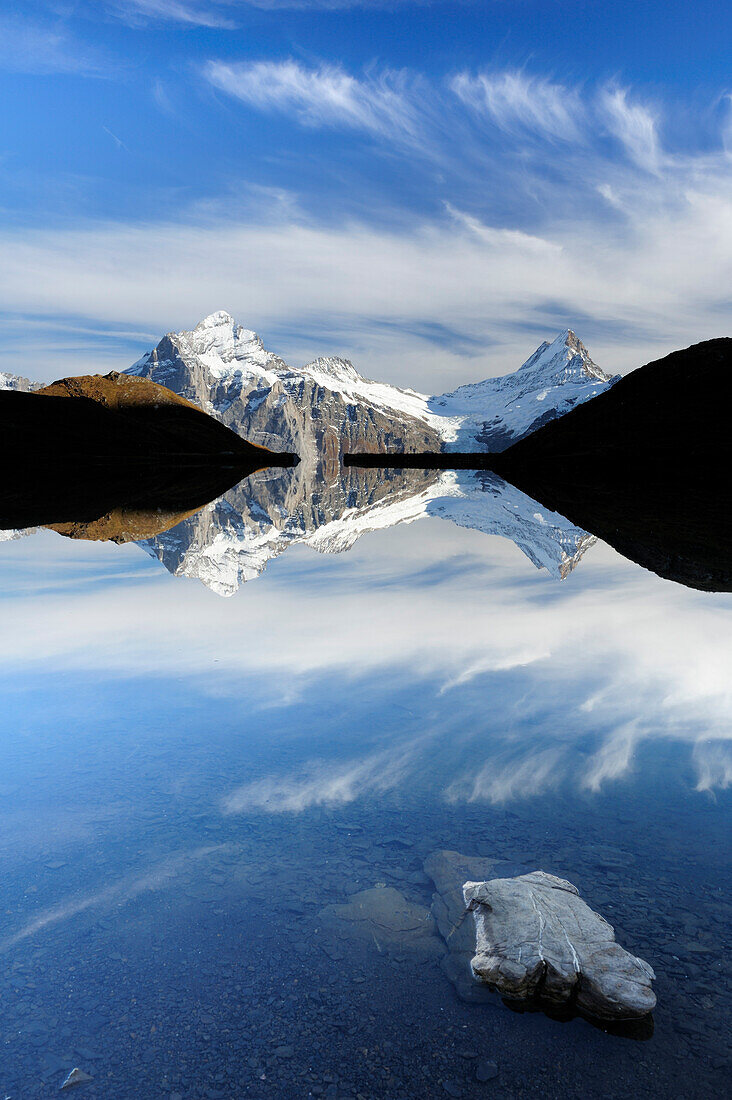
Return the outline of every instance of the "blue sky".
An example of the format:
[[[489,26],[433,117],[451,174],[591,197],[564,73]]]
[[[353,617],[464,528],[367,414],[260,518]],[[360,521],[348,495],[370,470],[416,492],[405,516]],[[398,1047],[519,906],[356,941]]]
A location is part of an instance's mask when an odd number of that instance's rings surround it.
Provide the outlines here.
[[[732,82],[728,61],[732,11],[718,3],[618,3],[486,0],[457,2],[306,0],[38,0],[0,9],[0,245],[4,258],[0,273],[0,367],[40,378],[125,366],[169,329],[188,328],[213,309],[226,308],[293,363],[324,353],[345,353],[367,374],[435,391],[519,366],[540,340],[571,325],[608,370],[625,370],[682,345],[729,332],[729,289],[732,272]]]

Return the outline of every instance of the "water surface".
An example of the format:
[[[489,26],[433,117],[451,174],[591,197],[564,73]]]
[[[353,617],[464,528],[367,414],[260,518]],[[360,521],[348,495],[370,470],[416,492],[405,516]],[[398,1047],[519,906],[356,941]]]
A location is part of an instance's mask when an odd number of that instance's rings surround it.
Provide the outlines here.
[[[0,545],[2,693],[0,756],[0,853],[3,868],[1,1086],[11,1098],[51,1095],[74,1065],[94,1076],[79,1092],[91,1097],[425,1097],[502,1095],[547,1097],[720,1096],[729,1077],[729,847],[732,597],[692,591],[653,576],[589,539],[573,569],[540,569],[508,539],[439,519],[439,502],[421,519],[317,548],[350,552],[322,554],[298,542],[227,599],[195,579],[165,572],[163,547],[72,542],[46,530]],[[438,848],[506,859],[566,877],[614,924],[619,942],[651,963],[657,973],[653,1035],[643,1041],[610,1034],[580,1018],[563,1023],[539,1013],[513,1013],[496,996],[485,1004],[461,1003],[434,955],[360,936],[345,924],[335,936],[326,911],[362,889],[390,886],[427,910],[433,893],[422,860]],[[480,1058],[496,1062],[499,1076],[484,1085],[474,1077]]]

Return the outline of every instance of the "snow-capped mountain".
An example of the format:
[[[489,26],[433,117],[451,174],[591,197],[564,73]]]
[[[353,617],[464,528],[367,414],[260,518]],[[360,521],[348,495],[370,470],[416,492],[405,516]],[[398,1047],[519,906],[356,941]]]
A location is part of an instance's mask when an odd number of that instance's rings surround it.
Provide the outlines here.
[[[536,565],[564,577],[594,539],[490,473],[344,469],[340,455],[350,451],[499,450],[615,383],[594,364],[580,340],[569,330],[540,346],[518,371],[434,397],[363,378],[348,360],[330,356],[294,369],[265,347],[257,334],[238,325],[227,312],[213,313],[191,331],[170,333],[128,370],[132,374],[151,379],[196,403],[252,442],[297,452],[302,461],[294,470],[258,473],[173,529],[139,544],[177,575],[197,577],[215,591],[228,596],[293,543],[304,543],[321,552],[344,552],[365,532],[430,516],[512,539]],[[6,388],[35,388],[26,380],[6,376]]]
[[[350,451],[398,451],[499,449],[613,383],[592,361],[584,347],[569,330],[541,346],[517,372],[435,397],[363,378],[347,359],[322,357],[296,370],[265,348],[260,338],[223,311],[208,316],[192,331],[169,334],[129,371],[153,379],[200,405],[253,442],[295,450],[303,460],[296,469],[277,475],[265,472],[251,477],[197,514],[164,534],[140,544],[176,575],[198,578],[220,595],[231,595],[292,544],[305,544],[322,553],[347,551],[364,533],[432,515],[513,540],[534,563],[563,578],[594,539],[491,474],[405,470],[381,471],[342,467],[341,454]]]
[[[500,451],[549,421],[563,415],[576,405],[587,401],[617,381],[619,377],[606,375],[592,360],[583,344],[571,330],[564,330],[551,343],[544,341],[517,371],[481,382],[462,386],[452,392],[429,400],[429,409],[459,424],[455,437],[447,427],[442,433],[450,449]]]
[[[355,450],[501,450],[537,427],[596,395],[615,381],[594,364],[584,346],[569,329],[559,334],[552,343],[544,342],[517,372],[457,389],[452,393],[434,397],[362,377],[349,360],[323,357],[296,369],[265,348],[257,334],[238,325],[228,313],[221,311],[206,317],[193,331],[170,333],[128,370],[132,374],[148,377],[197,403],[251,441],[296,450],[308,465],[335,476],[340,454]]]
[[[218,595],[231,596],[242,584],[260,575],[268,563],[294,544],[306,545],[320,553],[340,553],[349,550],[363,534],[432,516],[493,535],[510,538],[537,568],[544,568],[558,578],[566,577],[595,539],[560,516],[548,510],[490,472],[400,470],[381,472],[350,469],[313,502],[295,471],[283,471],[279,476],[253,475],[220,499],[161,535],[138,544],[175,575],[197,578]]]
[[[0,391],[5,390],[15,390],[27,392],[40,388],[41,383],[32,382],[27,378],[0,371]]]
[[[355,450],[438,450],[442,440],[420,395],[385,384],[373,383],[360,377],[351,363],[340,359],[319,359],[296,371],[264,347],[258,335],[239,326],[228,313],[217,312],[204,319],[193,331],[166,335],[155,348],[130,368],[129,373],[150,378],[185,396],[254,443],[297,452],[301,459],[301,477],[331,480],[339,472],[341,452]]]

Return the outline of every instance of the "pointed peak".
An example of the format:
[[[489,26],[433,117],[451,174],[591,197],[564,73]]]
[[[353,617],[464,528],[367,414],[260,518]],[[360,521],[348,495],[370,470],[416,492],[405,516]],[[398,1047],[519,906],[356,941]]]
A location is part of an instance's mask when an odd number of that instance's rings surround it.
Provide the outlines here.
[[[220,310],[212,313],[203,319],[196,327],[195,331],[218,327],[224,325],[229,326],[235,324],[233,317],[226,311]]]
[[[579,376],[594,381],[611,381],[611,377],[601,370],[592,360],[586,347],[571,328],[565,328],[550,342],[544,341],[519,369],[523,372],[561,374],[565,380],[569,380],[573,370],[578,371]]]
[[[565,346],[573,348],[581,343],[573,330],[569,328],[565,328],[557,334],[553,340],[545,342],[546,346],[557,347],[561,347]]]

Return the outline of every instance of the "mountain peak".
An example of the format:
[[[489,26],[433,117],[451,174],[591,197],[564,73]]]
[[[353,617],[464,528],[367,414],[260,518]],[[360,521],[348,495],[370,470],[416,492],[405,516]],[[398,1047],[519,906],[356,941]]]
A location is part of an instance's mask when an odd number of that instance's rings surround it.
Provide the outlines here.
[[[232,327],[235,323],[233,318],[227,311],[219,310],[210,314],[201,321],[196,327],[195,331],[199,331],[219,327],[223,325]]]
[[[585,378],[593,381],[610,382],[613,378],[605,373],[591,358],[585,346],[572,329],[567,328],[561,331],[552,342],[544,341],[519,369],[519,372],[557,376],[566,381],[572,378]]]
[[[363,380],[351,361],[340,357],[319,357],[302,367],[303,372],[318,380],[324,380],[328,382],[356,383]]]

